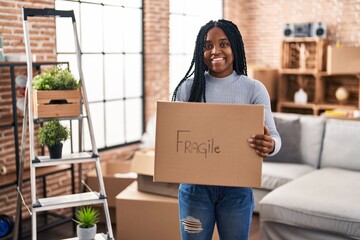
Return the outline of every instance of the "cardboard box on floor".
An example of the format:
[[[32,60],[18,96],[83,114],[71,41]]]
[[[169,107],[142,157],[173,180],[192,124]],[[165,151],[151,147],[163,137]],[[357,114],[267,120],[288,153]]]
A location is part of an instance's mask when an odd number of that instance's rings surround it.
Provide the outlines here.
[[[134,182],[123,191],[116,196],[116,231],[117,235],[115,239],[134,240],[144,239],[149,240],[172,240],[181,239],[178,206],[178,200],[174,198],[141,192],[137,190],[137,182]],[[216,227],[214,233],[213,240],[219,240]]]
[[[154,170],[155,153],[154,149],[146,149],[142,150],[136,151],[132,160],[131,170],[139,175],[137,180],[138,184],[138,190],[140,191],[167,196],[174,197],[178,197],[178,190],[179,184],[173,183],[153,182]]]
[[[101,162],[102,173],[106,192],[109,207],[116,207],[115,199],[116,195],[126,188],[130,184],[137,179],[137,174],[131,171],[131,161],[108,161],[104,162]],[[99,185],[96,171],[95,169],[88,172],[86,182],[89,187],[94,191],[99,191]]]
[[[255,134],[263,133],[264,117],[264,105],[223,104],[172,102],[158,102],[157,107],[155,160],[155,168],[154,181],[229,186],[261,187],[262,158],[256,154],[255,150],[249,146],[248,138]]]
[[[271,101],[275,101],[277,98],[278,78],[278,69],[264,66],[251,65],[247,65],[247,70],[248,76],[254,79],[261,81],[265,86],[269,94],[270,98]]]

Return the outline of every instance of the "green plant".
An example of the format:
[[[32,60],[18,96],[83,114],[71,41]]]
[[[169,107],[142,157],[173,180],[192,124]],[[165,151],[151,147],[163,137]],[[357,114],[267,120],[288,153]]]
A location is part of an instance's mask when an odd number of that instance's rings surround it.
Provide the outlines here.
[[[86,206],[79,208],[75,214],[75,219],[72,220],[77,223],[82,228],[90,228],[94,226],[98,221],[99,223],[99,211],[96,209],[90,206]]]
[[[61,68],[59,67],[54,67],[44,71],[44,72],[34,77],[32,83],[34,91],[35,90],[73,90],[78,89],[79,85],[79,83],[74,77],[70,70]]]
[[[39,143],[40,145],[53,146],[57,144],[59,144],[63,141],[67,140],[70,134],[70,132],[66,126],[61,125],[59,121],[57,120],[52,120],[44,124],[44,126],[39,129],[38,140],[39,138]]]

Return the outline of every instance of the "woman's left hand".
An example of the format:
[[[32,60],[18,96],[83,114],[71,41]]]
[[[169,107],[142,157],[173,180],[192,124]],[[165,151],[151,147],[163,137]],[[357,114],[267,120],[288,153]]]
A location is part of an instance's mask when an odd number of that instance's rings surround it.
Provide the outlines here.
[[[269,130],[267,126],[264,126],[264,134],[262,134],[252,135],[248,140],[250,147],[254,148],[257,154],[262,157],[264,158],[268,156],[274,149],[275,145],[275,143],[270,134]]]

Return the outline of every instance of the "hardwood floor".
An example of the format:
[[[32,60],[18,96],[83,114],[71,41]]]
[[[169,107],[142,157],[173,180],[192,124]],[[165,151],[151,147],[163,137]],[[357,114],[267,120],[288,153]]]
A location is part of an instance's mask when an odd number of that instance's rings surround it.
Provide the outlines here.
[[[49,230],[43,232],[39,232],[38,235],[38,240],[57,240],[66,238],[70,238],[76,236],[76,233],[74,233],[72,228],[73,226],[72,222],[68,222],[59,226],[52,228]],[[252,222],[249,240],[260,240],[260,232],[259,215],[255,213],[254,213],[253,217]],[[98,232],[103,232],[106,228],[104,224],[99,224],[98,227]],[[114,225],[113,224],[112,228],[114,232],[114,236],[116,236],[116,226]],[[27,238],[22,238],[25,240],[31,240],[31,237],[25,237]]]

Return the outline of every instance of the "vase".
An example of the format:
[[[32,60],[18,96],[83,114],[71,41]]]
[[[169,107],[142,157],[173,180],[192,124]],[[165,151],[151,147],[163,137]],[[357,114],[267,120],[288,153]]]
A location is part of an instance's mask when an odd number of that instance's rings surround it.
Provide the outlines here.
[[[49,151],[50,159],[58,159],[62,157],[62,150],[63,144],[61,143],[59,144],[58,144],[51,146],[47,146]]]
[[[307,93],[301,88],[296,92],[295,93],[294,97],[294,101],[295,103],[299,103],[303,104],[307,103]]]
[[[97,229],[97,225],[95,224],[93,227],[89,228],[81,228],[80,225],[77,225],[77,235],[79,239],[80,240],[91,240],[95,238],[96,233]]]

